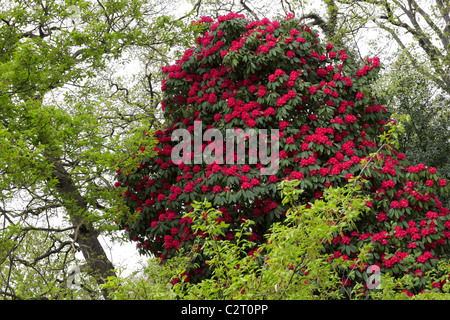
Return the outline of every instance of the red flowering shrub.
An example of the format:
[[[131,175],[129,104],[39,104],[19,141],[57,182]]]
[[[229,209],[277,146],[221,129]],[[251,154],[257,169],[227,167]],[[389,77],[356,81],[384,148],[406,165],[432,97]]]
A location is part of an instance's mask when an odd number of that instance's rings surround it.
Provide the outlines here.
[[[250,240],[257,244],[264,240],[264,234],[274,221],[282,220],[287,208],[282,207],[277,185],[282,179],[299,179],[303,190],[300,202],[307,203],[321,197],[323,188],[342,185],[362,171],[363,163],[383,145],[379,138],[390,120],[390,113],[373,94],[369,86],[377,76],[380,63],[378,58],[368,59],[360,70],[342,50],[335,50],[332,44],[322,44],[316,31],[292,18],[281,21],[249,21],[241,15],[230,14],[215,21],[207,17],[198,22],[209,28],[197,41],[197,45],[187,50],[175,64],[162,68],[166,77],[162,84],[163,96],[162,102],[167,128],[154,134],[159,143],[155,149],[157,156],[142,162],[135,172],[118,172],[118,181],[128,189],[122,196],[132,212],[139,212],[136,222],[124,216],[119,223],[137,243],[142,252],[150,252],[165,259],[175,256],[181,248],[191,248],[195,239],[201,239],[205,234],[194,234],[190,227],[191,221],[182,214],[191,210],[190,202],[208,200],[223,213],[223,220],[230,226],[224,232],[224,238],[233,242],[234,232],[244,219],[252,219],[255,223]],[[421,274],[433,268],[438,260],[449,255],[450,213],[434,195],[435,190],[444,191],[447,182],[439,178],[435,170],[421,165],[411,166],[402,154],[382,148],[370,171],[364,171],[364,191],[373,199],[366,204],[372,209],[358,221],[356,229],[334,237],[325,247],[335,258],[354,259],[362,246],[367,243],[373,244],[368,265],[378,265],[383,273],[398,275],[406,272],[418,275],[417,291],[422,291],[425,279]],[[204,153],[218,141],[203,138],[200,143],[186,142],[192,151],[184,155],[184,162],[177,163],[171,158],[174,147],[181,142],[171,140],[174,129],[184,129],[193,134],[196,129],[194,125],[200,125],[202,130],[217,129],[224,133],[228,129],[279,130],[279,167],[277,172],[270,175],[263,174],[264,163],[249,161],[250,155],[256,152],[243,143],[219,162],[194,161],[196,155]],[[200,258],[199,267],[188,271],[188,280],[196,281],[208,276],[207,264]],[[364,283],[368,275],[359,269],[355,279],[344,283],[351,286],[357,281]],[[243,159],[238,152],[239,148],[246,151]]]

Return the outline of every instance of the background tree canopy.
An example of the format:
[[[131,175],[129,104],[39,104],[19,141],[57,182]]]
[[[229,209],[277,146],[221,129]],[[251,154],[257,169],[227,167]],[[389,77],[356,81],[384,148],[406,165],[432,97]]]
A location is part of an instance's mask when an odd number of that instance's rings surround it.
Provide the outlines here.
[[[0,58],[1,77],[0,146],[2,242],[0,292],[7,298],[56,298],[66,294],[60,288],[65,286],[69,268],[74,266],[74,253],[80,251],[84,255],[80,268],[94,280],[94,288],[87,282],[83,296],[98,296],[97,284],[102,284],[105,278],[115,274],[114,267],[107,257],[98,239],[99,234],[114,230],[111,213],[121,206],[113,189],[111,178],[114,168],[127,157],[135,142],[152,144],[142,132],[158,125],[158,90],[153,89],[158,79],[158,65],[167,59],[170,52],[189,38],[189,32],[181,23],[167,15],[169,2],[135,1],[71,1],[2,1],[0,32],[2,36]],[[144,69],[140,75],[119,77],[117,73],[135,58]],[[37,286],[29,290],[20,285],[30,277]]]

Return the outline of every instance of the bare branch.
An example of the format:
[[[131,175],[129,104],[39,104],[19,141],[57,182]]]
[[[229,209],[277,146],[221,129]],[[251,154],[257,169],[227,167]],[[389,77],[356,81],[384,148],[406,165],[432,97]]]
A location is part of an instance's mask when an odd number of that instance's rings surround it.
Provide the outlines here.
[[[246,11],[247,11],[253,16],[255,20],[260,20],[257,14],[246,4],[245,0],[240,0],[240,3]]]
[[[35,227],[25,227],[21,229],[21,230],[25,232],[32,231],[52,232],[58,232],[56,233],[63,232],[64,232],[75,229],[75,227],[71,226],[73,227],[62,228],[64,229],[53,228]]]
[[[72,245],[72,241],[63,241],[65,242],[61,242],[59,247],[55,249],[47,251],[47,252],[37,257],[31,262],[24,260],[20,258],[15,258],[14,260],[19,262],[26,266],[30,267],[33,266],[41,260],[50,256],[53,254],[55,254],[61,252],[66,246],[70,246]]]
[[[417,3],[415,0],[410,0],[412,4],[413,4],[415,8],[414,9],[418,10],[418,11],[427,23],[438,36],[440,39],[443,45],[445,50],[448,52],[450,51],[449,42],[449,35],[446,36],[433,21],[429,15],[429,14],[424,11]]]
[[[195,12],[197,12],[197,14],[198,14],[201,4],[202,0],[197,0],[197,1],[194,5],[193,9],[189,12],[183,16],[177,19],[178,21],[181,20],[182,20],[191,15]]]
[[[374,21],[378,27],[389,32],[394,39],[400,47],[405,53],[407,55],[411,62],[414,66],[428,77],[432,79],[442,86],[446,87],[445,86],[445,83],[437,77],[434,76],[427,71],[423,68],[421,66],[417,60],[406,47],[397,34],[394,30],[379,22],[375,20]]]

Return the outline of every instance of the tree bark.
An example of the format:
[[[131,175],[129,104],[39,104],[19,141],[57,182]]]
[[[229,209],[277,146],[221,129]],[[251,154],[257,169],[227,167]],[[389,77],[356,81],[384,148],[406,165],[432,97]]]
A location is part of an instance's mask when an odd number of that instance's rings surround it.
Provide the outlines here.
[[[372,19],[380,28],[388,31],[399,45],[405,52],[418,71],[428,75],[435,84],[443,90],[450,94],[450,76],[448,71],[449,65],[450,41],[450,8],[448,1],[436,0],[436,7],[439,11],[439,16],[434,16],[430,13],[426,12],[426,1],[420,1],[412,0],[404,1],[394,0],[390,1],[386,0],[377,1],[369,0],[335,0],[339,3],[354,6],[371,5],[374,7],[368,7],[370,13],[376,8],[383,13],[377,17]],[[428,72],[427,68],[423,68],[420,62],[415,58],[414,53],[401,41],[398,31],[394,28],[400,28],[414,37],[414,40],[423,51],[434,72]],[[435,20],[442,17],[445,26],[440,27]],[[420,24],[420,18],[425,22]],[[328,3],[331,0],[323,0]],[[429,31],[424,28],[428,26]]]
[[[60,160],[48,155],[46,157],[49,162],[53,164],[53,176],[58,179],[57,191],[65,200],[65,206],[72,224],[76,229],[73,238],[74,242],[78,244],[81,251],[86,261],[88,267],[88,271],[96,280],[99,285],[104,284],[107,277],[115,276],[114,267],[108,258],[103,248],[98,239],[99,233],[93,226],[91,222],[87,221],[83,214],[88,210],[88,204],[78,190],[66,169]],[[109,299],[107,290],[103,290],[102,293],[105,299]]]

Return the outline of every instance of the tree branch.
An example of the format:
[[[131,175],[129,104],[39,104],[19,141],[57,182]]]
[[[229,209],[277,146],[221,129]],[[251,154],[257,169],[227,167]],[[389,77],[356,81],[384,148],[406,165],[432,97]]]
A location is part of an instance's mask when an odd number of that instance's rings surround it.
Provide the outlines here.
[[[73,225],[72,227],[62,228],[64,229],[53,228],[35,227],[25,227],[21,229],[21,230],[25,232],[32,231],[52,232],[63,232],[75,229],[75,228]]]
[[[450,51],[449,44],[449,35],[445,36],[443,33],[430,17],[428,13],[423,10],[417,3],[415,0],[410,0],[412,4],[415,8],[417,10],[427,23],[438,36],[440,39],[443,45],[445,50],[448,52]]]
[[[240,3],[246,11],[247,11],[253,16],[255,20],[260,20],[257,14],[246,4],[245,0],[240,0]]]
[[[183,16],[177,19],[177,21],[178,21],[182,20],[191,15],[196,11],[197,11],[197,15],[198,14],[201,4],[202,0],[198,0],[194,5],[193,9]]]
[[[50,255],[58,253],[62,251],[66,246],[70,246],[72,245],[72,241],[63,241],[65,242],[61,242],[59,247],[55,249],[47,251],[47,252],[37,257],[31,262],[19,258],[15,258],[14,260],[20,262],[24,265],[29,267],[33,266],[41,260],[50,256]]]

